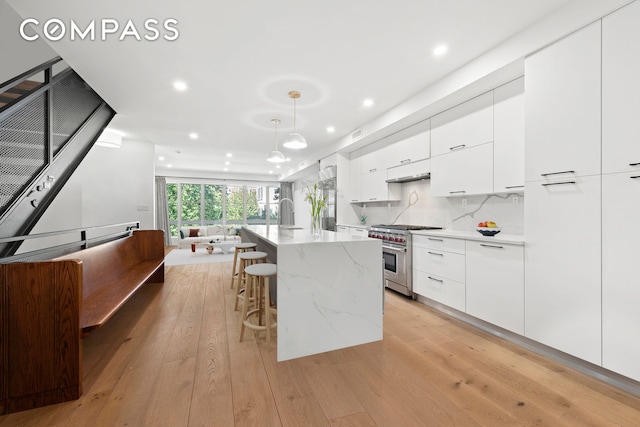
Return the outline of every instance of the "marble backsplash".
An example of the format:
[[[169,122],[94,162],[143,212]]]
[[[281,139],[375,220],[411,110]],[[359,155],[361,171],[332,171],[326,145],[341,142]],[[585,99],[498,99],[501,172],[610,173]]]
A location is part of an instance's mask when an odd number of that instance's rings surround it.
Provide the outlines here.
[[[436,226],[452,230],[473,231],[479,222],[491,220],[497,223],[503,233],[520,235],[524,234],[524,197],[522,193],[479,195],[460,197],[435,197],[431,195],[430,180],[409,182],[402,184],[402,198],[401,202],[381,203],[373,203],[363,206],[353,205],[357,217],[362,214],[367,215],[367,225],[382,224],[407,224]]]

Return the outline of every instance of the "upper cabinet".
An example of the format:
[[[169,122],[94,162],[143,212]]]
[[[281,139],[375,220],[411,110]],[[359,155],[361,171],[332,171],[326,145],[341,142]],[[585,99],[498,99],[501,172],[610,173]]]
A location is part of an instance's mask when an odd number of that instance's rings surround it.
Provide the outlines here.
[[[488,92],[432,117],[431,122],[431,157],[443,154],[493,141],[493,92]]]
[[[546,48],[527,58],[525,65],[526,119],[525,176],[527,182],[557,177],[562,178],[600,174],[601,102],[601,26],[599,21],[557,42],[550,48]]]
[[[430,131],[428,130],[386,147],[387,168],[389,168],[411,163],[429,158],[430,156]]]
[[[635,2],[603,19],[602,80],[602,133],[603,137],[602,156],[602,173],[630,171],[640,171],[640,100],[640,57],[637,53],[640,48],[640,2]]]
[[[524,187],[524,115],[524,77],[523,77],[495,89],[494,96],[494,192],[521,191]]]
[[[361,179],[361,202],[395,201],[399,201],[401,198],[401,193],[400,184],[390,184],[386,182],[387,178],[387,169],[380,170],[362,174]]]
[[[361,198],[361,157],[357,157],[350,160],[349,165],[350,166],[349,171],[350,173],[349,178],[349,196],[347,199],[351,202],[359,202]]]
[[[431,173],[431,191],[433,196],[461,196],[475,194],[484,194],[493,192],[493,143],[489,142],[478,146],[457,150],[449,154],[439,156],[432,158]]]

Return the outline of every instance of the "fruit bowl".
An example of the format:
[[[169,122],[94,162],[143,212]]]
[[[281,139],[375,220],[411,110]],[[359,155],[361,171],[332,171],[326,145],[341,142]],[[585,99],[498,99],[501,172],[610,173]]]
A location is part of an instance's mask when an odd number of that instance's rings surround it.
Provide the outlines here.
[[[494,236],[499,233],[501,232],[500,228],[492,228],[482,227],[478,227],[477,230],[480,233],[485,236]]]

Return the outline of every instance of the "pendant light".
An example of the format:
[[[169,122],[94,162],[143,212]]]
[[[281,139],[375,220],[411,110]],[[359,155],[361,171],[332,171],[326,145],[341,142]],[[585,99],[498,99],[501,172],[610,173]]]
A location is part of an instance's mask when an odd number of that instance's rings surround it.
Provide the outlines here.
[[[301,96],[300,92],[296,91],[290,91],[288,96],[294,100],[294,128],[293,133],[289,134],[288,138],[283,144],[284,147],[291,149],[302,149],[307,147],[307,142],[305,138],[300,134],[296,132],[296,99],[300,98]]]
[[[275,150],[271,152],[268,158],[267,157],[267,161],[274,163],[281,163],[286,161],[285,156],[279,151],[278,150],[277,135],[277,131],[278,125],[281,121],[278,119],[272,119],[271,122],[274,123],[275,127]]]

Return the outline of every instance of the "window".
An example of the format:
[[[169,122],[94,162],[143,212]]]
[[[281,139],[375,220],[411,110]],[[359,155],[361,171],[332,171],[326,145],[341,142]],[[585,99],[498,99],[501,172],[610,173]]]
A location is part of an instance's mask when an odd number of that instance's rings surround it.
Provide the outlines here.
[[[177,238],[180,227],[191,227],[218,224],[228,225],[259,224],[277,224],[279,207],[279,186],[263,185],[237,185],[215,184],[167,183],[167,194],[171,235]]]

